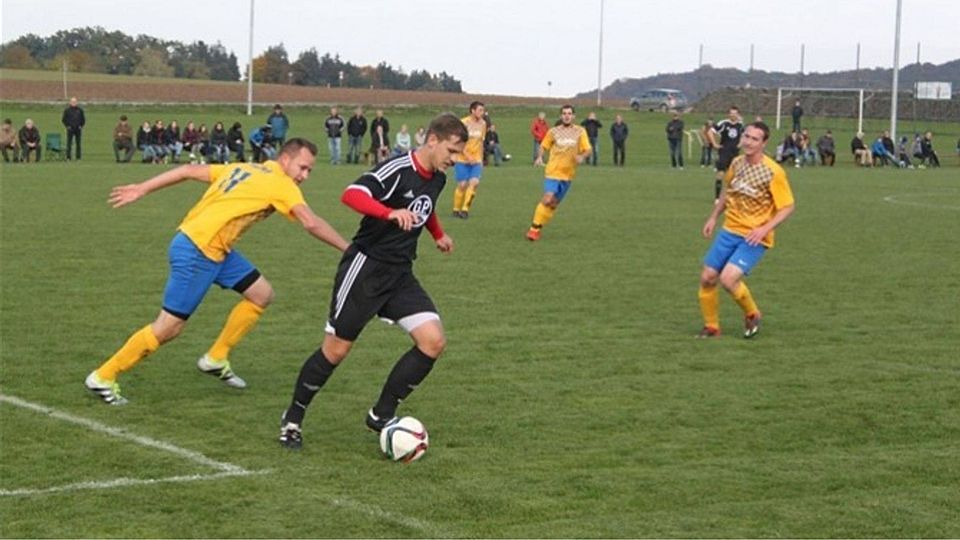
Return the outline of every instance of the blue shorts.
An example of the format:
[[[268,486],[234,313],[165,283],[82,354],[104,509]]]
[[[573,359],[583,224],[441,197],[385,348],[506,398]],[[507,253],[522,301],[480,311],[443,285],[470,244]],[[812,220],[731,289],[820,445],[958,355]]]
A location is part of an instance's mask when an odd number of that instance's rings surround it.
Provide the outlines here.
[[[473,178],[480,179],[482,174],[483,167],[482,163],[467,163],[457,162],[455,165],[455,177],[458,182],[464,182]]]
[[[178,232],[171,241],[168,253],[170,272],[163,296],[163,310],[185,321],[198,307],[210,286],[215,283],[222,288],[229,288],[241,293],[259,278],[260,274],[254,266],[237,251],[230,251],[222,262],[217,262],[210,259],[182,232]]]
[[[553,193],[558,202],[563,200],[566,195],[569,191],[571,186],[571,182],[567,180],[560,180],[548,178],[544,178],[544,193]]]
[[[758,264],[768,248],[760,244],[753,246],[748,245],[744,237],[722,229],[715,239],[704,259],[704,264],[709,267],[721,272],[724,266],[729,263],[741,269],[745,275],[749,274],[752,268]]]

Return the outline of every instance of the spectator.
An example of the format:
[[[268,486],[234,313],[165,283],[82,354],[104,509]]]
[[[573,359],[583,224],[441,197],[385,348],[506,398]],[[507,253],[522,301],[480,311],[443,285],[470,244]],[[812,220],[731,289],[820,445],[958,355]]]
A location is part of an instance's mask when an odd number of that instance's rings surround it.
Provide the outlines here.
[[[835,160],[835,142],[831,130],[827,130],[825,134],[819,138],[816,144],[821,163],[824,166],[834,166]]]
[[[530,129],[533,139],[533,159],[535,162],[542,140],[546,135],[549,127],[545,119],[546,113],[541,111],[533,121],[532,121]]]
[[[791,111],[791,115],[793,123],[792,132],[799,132],[801,129],[801,119],[804,113],[800,100],[798,99],[793,107]]]
[[[215,124],[213,129],[210,134],[210,150],[209,155],[211,163],[220,163],[225,164],[230,162],[230,150],[228,134],[225,130],[222,122],[218,121]]]
[[[625,142],[629,134],[628,126],[624,123],[621,115],[617,114],[615,118],[615,122],[611,125],[610,132],[613,144],[613,160],[615,166],[623,167],[625,160]]]
[[[816,165],[816,154],[809,133],[808,129],[804,128],[800,132],[798,139],[798,159],[797,166]]]
[[[340,163],[341,151],[341,146],[342,130],[346,127],[346,123],[343,118],[339,115],[337,106],[330,109],[330,114],[325,121],[324,125],[328,136],[328,147],[330,155],[331,165],[337,165]]]
[[[895,142],[891,139],[889,131],[883,131],[881,138],[885,150],[885,154],[891,156],[895,156],[896,150]],[[892,161],[896,162],[895,157]]]
[[[588,139],[592,147],[592,153],[585,162],[595,166],[597,165],[598,151],[598,138],[599,130],[602,126],[602,122],[598,121],[594,112],[590,112],[585,120],[580,124],[586,131]]]
[[[240,122],[235,122],[227,133],[227,145],[229,150],[235,154],[235,160],[239,162],[246,162],[245,155],[245,142],[242,130],[242,126]]]
[[[10,162],[8,151],[12,151],[13,161],[18,163],[20,160],[18,134],[13,128],[11,119],[6,118],[0,126],[0,150],[2,154],[4,162]]]
[[[276,159],[277,153],[272,134],[272,130],[271,125],[267,124],[254,129],[249,136],[249,141],[252,151],[252,161],[255,163],[261,163],[268,160]]]
[[[141,152],[142,157],[141,158],[143,163],[153,163],[155,158],[155,153],[152,144],[152,128],[149,121],[144,121],[140,129],[138,129],[136,137],[136,146]]]
[[[426,141],[426,132],[425,127],[421,126],[414,135],[414,139],[415,147],[418,148],[424,145]]]
[[[889,165],[893,165],[897,163],[895,156],[887,150],[885,143],[884,145],[883,135],[880,135],[871,146],[871,150],[874,166],[880,165],[884,166]]]
[[[494,159],[494,166],[500,166],[503,160],[503,156],[500,144],[499,134],[497,133],[495,124],[491,124],[486,132],[484,144],[485,151],[484,156],[484,165],[486,165],[487,159],[488,156],[492,155]]]
[[[920,165],[924,165],[923,155],[922,148],[922,141],[923,137],[919,132],[915,132],[911,152],[914,158],[920,160]]]
[[[156,120],[153,126],[150,135],[150,143],[153,149],[154,155],[153,163],[165,163],[168,153],[166,146],[166,137],[165,133],[166,129],[162,120]]]
[[[135,152],[135,148],[133,142],[133,132],[126,115],[121,115],[118,122],[113,131],[113,150],[116,163],[126,163],[130,162]],[[122,158],[120,153],[122,150],[124,154]]]
[[[197,155],[198,153],[203,155],[200,145],[200,135],[193,121],[188,121],[181,135],[181,140],[183,144],[183,149],[189,153],[189,157],[190,163],[194,164],[198,162]]]
[[[376,125],[372,134],[372,145],[371,143],[370,153],[377,163],[384,161],[389,157],[389,145],[388,140],[385,135],[383,125]]]
[[[206,164],[210,159],[210,155],[212,151],[211,138],[210,132],[205,123],[201,123],[197,129],[197,133],[199,141],[199,151],[195,150],[195,154],[199,157],[200,164]]]
[[[711,166],[713,163],[713,150],[715,146],[711,128],[713,123],[712,119],[708,119],[701,128],[699,132],[699,137],[701,146],[700,168]]]
[[[799,166],[798,136],[798,132],[791,132],[786,135],[784,140],[777,150],[777,161],[782,164],[792,159],[796,165]]]
[[[909,148],[910,142],[908,137],[904,135],[901,138],[897,150],[897,157],[900,162],[910,169],[914,169],[910,156],[910,150]]]
[[[62,118],[62,124],[65,126],[67,139],[66,148],[66,159],[71,160],[74,139],[76,143],[76,159],[81,161],[82,153],[81,146],[82,134],[82,130],[85,124],[85,117],[83,109],[78,106],[78,101],[76,97],[72,97],[67,108],[63,111]]]
[[[855,164],[865,167],[868,167],[872,165],[871,151],[867,148],[863,139],[864,134],[860,132],[853,137],[850,145],[852,153],[854,157]]]
[[[25,163],[29,162],[30,153],[35,153],[35,161],[39,162],[41,158],[42,153],[40,132],[32,120],[28,118],[18,132],[18,138],[21,149],[21,161]]]
[[[370,129],[371,137],[373,137],[378,126],[382,127],[382,132],[383,140],[387,141],[389,146],[389,129],[390,131],[389,121],[384,116],[383,110],[379,109],[375,113],[375,117],[370,124]]]
[[[395,137],[394,155],[400,155],[409,152],[412,148],[412,139],[406,124],[402,124],[400,130]]]
[[[289,128],[289,120],[283,111],[282,104],[274,104],[273,112],[267,117],[266,124],[271,126],[271,131],[274,145],[275,148],[279,148],[283,145],[286,138],[286,134]]]
[[[179,163],[180,157],[184,146],[181,140],[181,135],[179,125],[177,120],[172,120],[164,133],[164,141],[165,147],[169,155],[171,155],[173,163]]]
[[[932,140],[933,136],[931,131],[927,131],[921,141],[922,155],[923,160],[925,160],[930,167],[940,167],[939,158],[933,147]]]
[[[665,130],[667,135],[671,164],[672,168],[678,168],[682,170],[684,166],[682,148],[682,139],[684,132],[684,122],[682,121],[678,112],[672,112],[672,118],[666,126]]]
[[[367,119],[363,114],[362,107],[358,106],[348,121],[347,127],[349,146],[348,150],[347,163],[359,163],[359,159],[363,142],[363,138],[367,131]]]

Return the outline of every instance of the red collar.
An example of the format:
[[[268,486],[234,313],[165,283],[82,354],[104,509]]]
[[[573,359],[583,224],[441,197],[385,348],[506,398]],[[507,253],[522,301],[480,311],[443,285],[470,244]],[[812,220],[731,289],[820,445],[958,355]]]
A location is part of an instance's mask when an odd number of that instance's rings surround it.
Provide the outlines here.
[[[433,171],[428,171],[419,161],[416,156],[415,152],[411,151],[410,153],[413,166],[414,170],[425,180],[431,180],[433,177]]]

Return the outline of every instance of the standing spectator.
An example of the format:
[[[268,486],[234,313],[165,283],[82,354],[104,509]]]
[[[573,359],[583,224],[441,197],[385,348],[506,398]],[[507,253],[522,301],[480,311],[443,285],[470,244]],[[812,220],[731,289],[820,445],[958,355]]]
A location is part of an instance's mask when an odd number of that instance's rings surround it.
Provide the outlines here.
[[[414,136],[415,147],[418,148],[424,145],[426,141],[426,131],[424,127],[420,126]]]
[[[382,128],[382,136],[384,141],[387,141],[387,145],[389,146],[389,133],[390,127],[388,119],[384,117],[383,109],[378,109],[375,113],[375,117],[370,124],[370,131],[372,138],[378,126]]]
[[[328,138],[328,146],[330,154],[331,164],[336,165],[340,163],[341,149],[341,142],[342,132],[346,124],[344,120],[338,113],[337,107],[330,108],[330,114],[324,123]]]
[[[82,130],[85,124],[85,117],[83,109],[78,106],[78,101],[76,97],[72,97],[69,102],[69,106],[63,111],[62,122],[66,129],[67,141],[66,158],[68,160],[72,159],[72,150],[74,139],[76,142],[76,159],[81,161],[82,153],[81,146],[82,134]]]
[[[152,144],[151,124],[147,121],[144,121],[140,129],[138,129],[136,137],[136,143],[137,147],[141,152],[141,157],[142,163],[151,163],[154,161],[155,155]]]
[[[276,149],[282,147],[286,138],[286,134],[289,128],[289,120],[283,111],[282,104],[275,104],[273,111],[266,120],[266,124],[271,126],[271,132]]]
[[[227,133],[227,142],[229,150],[235,154],[236,161],[241,162],[245,162],[245,142],[242,130],[242,126],[240,122],[235,122]]]
[[[587,158],[587,163],[593,166],[597,166],[597,160],[599,151],[598,146],[598,136],[600,128],[602,128],[602,123],[598,121],[594,112],[590,112],[585,120],[580,124],[585,129],[592,148],[592,154]]]
[[[210,162],[224,164],[229,163],[230,151],[228,143],[228,135],[222,122],[217,121],[210,135]]]
[[[272,160],[276,158],[276,152],[272,135],[272,128],[268,123],[253,130],[248,137],[252,152],[252,163],[261,163],[268,160]]]
[[[394,155],[400,155],[409,152],[412,148],[412,139],[406,124],[402,124],[400,130],[395,137]]]
[[[625,160],[625,142],[629,134],[629,130],[627,124],[623,122],[622,115],[617,114],[615,118],[615,122],[611,125],[610,132],[613,144],[613,161],[615,166],[623,167]]]
[[[486,166],[487,158],[488,156],[492,155],[494,159],[494,166],[500,166],[503,160],[503,156],[500,144],[499,134],[497,133],[495,124],[491,124],[486,134],[484,143],[485,151],[485,156],[484,163]]]
[[[726,171],[732,161],[739,153],[739,144],[743,129],[743,123],[739,108],[732,105],[728,110],[728,117],[713,125],[711,131],[711,139],[714,145],[718,147],[718,155],[715,166],[716,170],[715,179],[715,201],[719,200],[722,186]],[[714,137],[719,136],[719,143]]]
[[[934,167],[940,167],[939,158],[933,147],[932,141],[933,135],[931,131],[927,131],[921,141],[922,159],[926,161],[929,166]]]
[[[377,125],[372,133],[370,153],[376,163],[380,163],[389,157],[389,143],[384,133],[383,125]]]
[[[34,124],[33,120],[28,118],[18,132],[18,138],[22,153],[21,157],[21,161],[25,163],[29,162],[30,153],[35,153],[35,161],[39,162],[41,158],[42,152],[40,141],[40,133],[38,129]]]
[[[181,135],[181,140],[183,144],[183,149],[189,153],[189,159],[191,163],[197,163],[197,153],[202,153],[200,147],[200,135],[193,121],[188,121]]]
[[[362,107],[358,106],[348,121],[347,128],[349,144],[347,162],[356,164],[359,163],[359,159],[363,142],[363,138],[367,131],[367,119],[363,114]]]
[[[128,123],[128,119],[126,115],[120,115],[118,124],[115,127],[113,133],[113,149],[116,163],[126,163],[130,162],[135,152],[132,128]],[[121,151],[125,152],[122,159],[120,154]]]
[[[177,120],[172,120],[166,130],[164,136],[166,149],[171,156],[173,163],[179,163],[180,157],[184,146],[181,140],[180,128]]]
[[[540,111],[531,124],[530,131],[533,138],[533,161],[536,161],[543,138],[546,136],[549,127],[545,119],[547,113]]]
[[[825,134],[818,139],[816,146],[821,161],[821,165],[826,166],[834,166],[835,160],[835,142],[831,130],[827,130]]]
[[[672,169],[678,167],[682,170],[684,166],[682,148],[682,141],[684,130],[684,122],[682,121],[678,112],[674,112],[671,119],[666,126],[665,131],[667,135]]]
[[[701,145],[701,151],[700,166],[701,168],[713,165],[713,156],[714,142],[711,131],[712,121],[708,119],[699,131],[699,137]]]
[[[801,131],[801,119],[804,113],[800,100],[798,99],[793,107],[791,111],[791,114],[793,126],[792,131],[797,132]]]
[[[8,151],[12,151],[14,163],[20,161],[18,136],[12,125],[12,120],[7,117],[0,126],[0,151],[2,151],[4,162],[10,162]]]
[[[872,165],[871,151],[865,144],[863,138],[865,133],[859,132],[852,138],[850,146],[854,158],[855,164],[865,167],[868,167]]]

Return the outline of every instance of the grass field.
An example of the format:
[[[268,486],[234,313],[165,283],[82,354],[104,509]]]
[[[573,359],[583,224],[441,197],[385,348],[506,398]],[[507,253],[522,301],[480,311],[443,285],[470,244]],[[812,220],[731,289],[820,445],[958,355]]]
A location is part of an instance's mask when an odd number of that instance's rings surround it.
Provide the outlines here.
[[[799,207],[749,281],[765,317],[763,332],[752,342],[738,338],[740,312],[726,295],[721,299],[725,337],[707,342],[691,338],[701,326],[696,294],[701,258],[709,243],[698,234],[712,202],[712,174],[694,166],[678,172],[664,167],[663,116],[629,112],[628,168],[583,167],[570,195],[536,245],[522,239],[541,189],[541,172],[528,165],[527,123],[534,109],[493,110],[513,162],[487,170],[470,221],[449,220],[449,185],[439,215],[458,248],[447,257],[423,241],[416,271],[442,312],[449,339],[447,352],[426,382],[400,408],[429,426],[432,446],[424,459],[406,467],[385,461],[361,419],[408,339],[395,328],[373,322],[308,413],[301,453],[283,452],[276,443],[278,421],[302,361],[320,342],[337,255],[280,217],[256,226],[238,246],[275,285],[277,300],[231,359],[251,388],[239,393],[197,373],[193,362],[208,348],[236,297],[213,289],[182,335],[120,379],[130,405],[108,408],[86,394],[82,378],[156,313],[166,275],[166,248],[175,227],[203,189],[199,182],[176,186],[116,212],[104,202],[111,185],[144,179],[164,167],[113,164],[108,133],[121,111],[137,122],[144,118],[242,119],[239,109],[89,107],[84,161],[0,167],[0,363],[0,537],[960,537],[960,184],[948,137],[960,134],[957,124],[936,125],[942,170],[855,170],[841,150],[841,167],[788,169]],[[320,165],[303,189],[312,206],[345,235],[353,234],[359,218],[336,200],[361,167]],[[295,133],[318,138],[324,109],[290,110]],[[3,105],[2,117],[34,117],[42,128],[58,124],[60,110]],[[387,112],[394,123],[422,124],[435,111],[400,109]],[[818,119],[813,125],[833,127],[844,149],[851,123]]]

